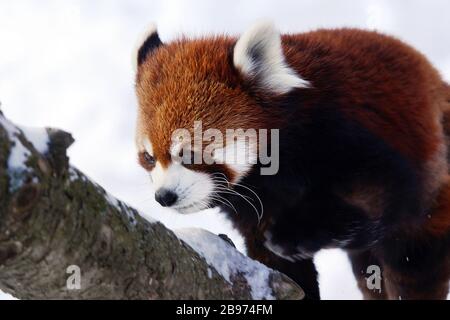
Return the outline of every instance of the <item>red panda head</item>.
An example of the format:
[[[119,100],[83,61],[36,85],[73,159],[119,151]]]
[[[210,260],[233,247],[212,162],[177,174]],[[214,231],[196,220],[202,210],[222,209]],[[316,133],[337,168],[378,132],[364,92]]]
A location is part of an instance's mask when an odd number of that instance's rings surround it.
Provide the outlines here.
[[[164,206],[170,206],[182,212],[198,211],[211,205],[219,185],[226,181],[235,182],[243,178],[252,168],[257,157],[258,147],[257,143],[243,139],[202,142],[194,147],[192,142],[198,125],[205,134],[209,130],[220,131],[225,138],[227,129],[255,130],[277,128],[277,117],[259,103],[264,97],[284,95],[296,87],[307,87],[307,82],[301,78],[286,64],[279,34],[271,24],[264,23],[254,26],[238,39],[222,36],[192,40],[184,38],[163,45],[154,27],[149,31],[138,51],[136,59],[137,65],[136,88],[139,105],[136,136],[140,164],[149,171],[155,187],[157,200]],[[191,163],[198,153],[201,160],[207,145],[214,163]],[[190,135],[191,141],[182,135]]]

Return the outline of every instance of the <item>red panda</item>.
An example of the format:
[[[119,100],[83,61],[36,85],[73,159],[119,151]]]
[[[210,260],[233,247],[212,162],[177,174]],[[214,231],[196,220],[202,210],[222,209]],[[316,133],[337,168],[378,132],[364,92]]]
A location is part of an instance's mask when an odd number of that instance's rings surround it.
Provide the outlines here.
[[[450,274],[450,182],[448,175],[447,146],[445,112],[450,109],[450,88],[423,55],[399,40],[379,33],[353,29],[320,30],[306,33],[281,35],[271,23],[258,23],[239,37],[218,36],[195,39],[184,38],[168,43],[162,43],[155,28],[150,31],[137,52],[136,90],[139,103],[136,136],[139,162],[150,174],[156,189],[155,199],[162,205],[186,213],[218,205],[244,237],[249,256],[288,275],[304,289],[308,299],[320,299],[316,270],[312,258],[322,248],[342,248],[348,252],[358,284],[366,299],[444,299],[448,293]],[[261,169],[266,166],[259,161],[249,162],[218,161],[206,164],[180,161],[188,152],[192,158],[206,147],[203,143],[197,149],[173,138],[173,133],[181,128],[193,135],[196,121],[201,121],[202,130],[214,129],[223,133],[229,129],[278,130],[279,166],[277,174],[261,175]],[[255,160],[260,145],[228,141],[212,153],[249,154]],[[382,270],[381,288],[373,291],[366,284],[367,268],[374,265]]]

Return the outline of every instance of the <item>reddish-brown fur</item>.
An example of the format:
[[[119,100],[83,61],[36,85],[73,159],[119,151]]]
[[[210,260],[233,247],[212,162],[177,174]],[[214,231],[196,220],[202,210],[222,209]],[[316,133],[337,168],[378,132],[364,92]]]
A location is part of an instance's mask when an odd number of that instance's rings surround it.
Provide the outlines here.
[[[423,55],[400,41],[377,33],[350,29],[335,30],[321,30],[304,34],[286,35],[282,37],[284,51],[288,64],[303,78],[311,82],[312,87],[301,89],[300,108],[294,111],[298,122],[308,121],[305,111],[319,101],[336,101],[336,105],[343,106],[341,112],[367,129],[416,165],[428,188],[422,197],[431,218],[419,224],[415,221],[405,221],[403,232],[408,233],[408,239],[432,243],[450,236],[450,190],[447,186],[448,174],[446,154],[447,144],[444,134],[443,121],[444,111],[450,110],[450,89]],[[155,157],[166,167],[170,164],[171,133],[178,128],[192,129],[194,120],[203,120],[203,128],[216,128],[223,131],[227,128],[282,128],[286,123],[284,110],[278,103],[281,97],[260,88],[250,79],[245,79],[233,65],[233,49],[236,39],[228,37],[216,37],[207,39],[193,40],[183,39],[160,47],[139,68],[137,78],[137,92],[146,133],[153,143]],[[398,298],[411,282],[410,275],[401,273],[386,266],[387,277],[393,281],[385,283],[387,292],[381,297]],[[346,197],[348,201],[371,207],[374,202],[378,205],[373,208],[373,217],[378,216],[383,205],[370,194],[372,186],[368,186],[363,194],[357,194],[351,189]],[[367,252],[353,257],[355,272],[359,272],[358,265],[374,261],[381,264],[377,252]],[[276,265],[283,263],[266,251],[254,249],[254,256],[263,262],[277,260]],[[225,172],[231,180],[234,174],[224,167],[215,169]],[[260,238],[262,233],[250,231],[248,237]],[[449,265],[448,258],[438,272],[444,272]],[[434,297],[443,295],[439,292],[416,297]],[[377,298],[381,296],[365,292],[366,297]],[[441,291],[449,287],[443,284]],[[196,170],[207,170],[200,166]],[[273,104],[271,108],[263,107]]]
[[[429,215],[427,215],[427,220],[424,225],[425,227],[423,231],[424,235],[431,235],[435,237],[444,237],[450,233],[450,181],[442,187],[441,191],[433,203],[434,203]]]
[[[441,114],[440,105],[435,97],[442,98],[443,83],[438,73],[421,54],[399,41],[379,34],[356,30],[348,30],[334,31],[324,30],[302,35],[294,35],[284,37],[287,58],[297,72],[307,79],[311,79],[319,97],[326,95],[339,94],[338,99],[342,105],[349,106],[345,111],[349,116],[359,121],[379,136],[381,136],[395,148],[410,158],[420,162],[430,159],[442,141],[439,121]],[[360,106],[366,104],[374,107],[371,113],[351,106]],[[328,65],[330,72],[317,76],[318,71],[326,70]],[[320,59],[321,54],[327,52],[326,59]],[[374,106],[383,106],[383,110],[377,109]],[[286,44],[293,42],[292,47]]]
[[[174,130],[181,128],[193,129],[194,120],[202,120],[204,128],[215,128],[224,132],[228,128],[258,129],[263,128],[276,128],[280,121],[273,113],[262,109],[242,88],[243,84],[237,72],[231,68],[232,47],[235,40],[223,37],[219,37],[212,39],[197,40],[189,41],[185,39],[167,45],[159,49],[157,54],[152,59],[148,59],[139,69],[137,84],[137,90],[140,106],[148,117],[148,122],[152,125],[146,129],[152,141],[158,141],[154,146],[155,155],[166,167],[170,162],[170,156],[168,152],[171,142],[171,135]]]
[[[440,122],[448,89],[437,72],[421,54],[398,40],[375,33],[352,29],[324,30],[303,34],[283,36],[283,46],[287,61],[302,77],[312,82],[313,89],[304,91],[304,108],[313,101],[335,95],[336,99],[349,108],[342,111],[363,124],[409,158],[421,163],[431,159],[442,142]],[[260,128],[275,127],[279,120],[266,110],[261,110],[256,101],[247,94],[248,85],[232,66],[232,49],[236,40],[228,37],[218,37],[211,39],[191,40],[183,39],[161,47],[152,59],[147,59],[139,69],[137,87],[140,105],[152,120],[152,128],[149,132],[159,144],[156,153],[164,153],[170,143],[170,137],[160,136],[179,128],[192,128],[194,119],[203,120],[205,127],[224,128]],[[352,107],[361,105],[384,106],[381,111],[374,107],[371,113]],[[170,161],[167,155],[158,157],[166,164]],[[348,66],[348,57],[354,62]],[[275,99],[269,95],[268,99]]]

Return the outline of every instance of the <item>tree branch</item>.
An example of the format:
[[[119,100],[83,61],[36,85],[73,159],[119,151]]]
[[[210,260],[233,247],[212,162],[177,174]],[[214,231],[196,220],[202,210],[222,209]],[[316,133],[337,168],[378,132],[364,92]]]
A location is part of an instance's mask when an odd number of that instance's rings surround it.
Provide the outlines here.
[[[250,282],[247,270],[235,270],[229,279],[206,262],[205,257],[198,253],[158,222],[150,222],[140,217],[137,211],[110,196],[99,186],[69,164],[66,150],[73,142],[71,135],[62,131],[49,129],[32,135],[10,123],[0,112],[0,289],[22,299],[181,299],[255,299],[255,289]],[[303,299],[303,292],[292,280],[277,272],[266,268],[247,258],[242,257],[249,265],[254,264],[253,272],[267,272],[267,284],[271,297],[278,299]],[[67,268],[72,265],[79,267],[81,271],[81,287],[70,291],[67,286]],[[48,139],[47,144],[42,144],[43,138]],[[224,253],[222,259],[227,259],[228,254]],[[229,250],[236,250],[227,244]],[[218,241],[226,242],[216,236]]]

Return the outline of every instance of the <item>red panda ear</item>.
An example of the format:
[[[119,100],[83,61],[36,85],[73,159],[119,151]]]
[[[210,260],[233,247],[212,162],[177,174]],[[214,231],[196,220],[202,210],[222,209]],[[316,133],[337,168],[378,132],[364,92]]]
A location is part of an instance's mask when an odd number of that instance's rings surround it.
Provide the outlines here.
[[[145,33],[142,39],[138,45],[137,53],[134,56],[136,66],[140,66],[152,52],[163,44],[158,35],[156,25],[151,24]]]
[[[290,67],[286,63],[281,43],[281,37],[279,33],[270,22],[260,22],[249,29],[241,36],[234,47],[233,60],[234,65],[246,78],[254,80],[264,88],[278,94],[283,94],[288,92],[295,88],[300,88],[309,87],[309,82],[303,79]]]

